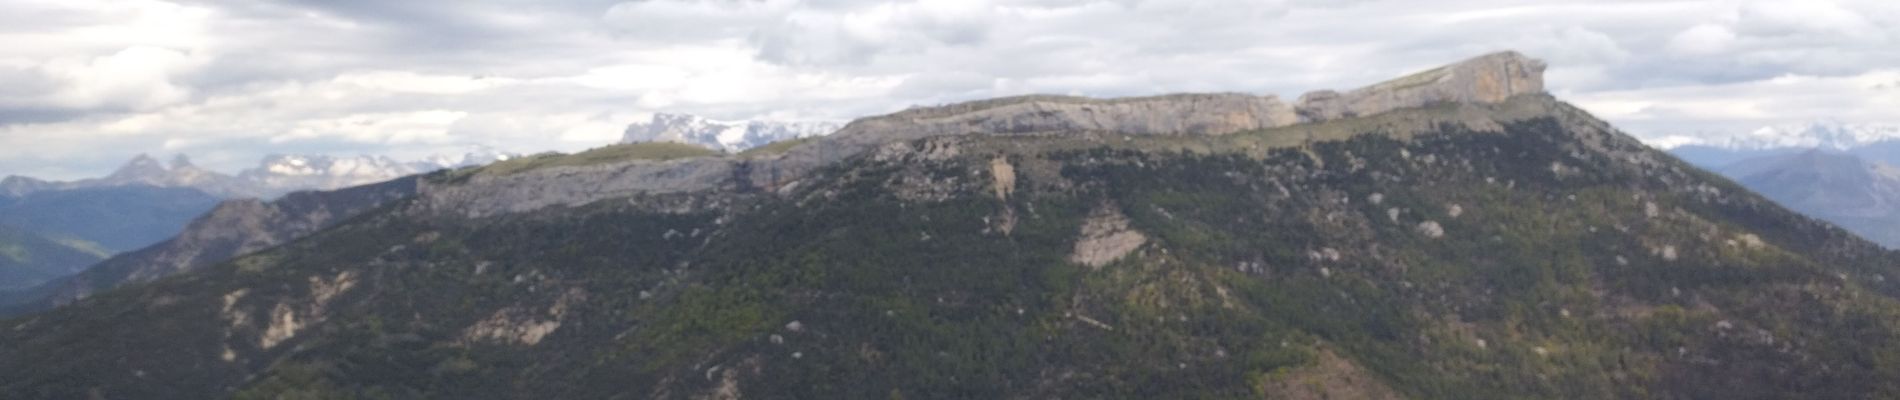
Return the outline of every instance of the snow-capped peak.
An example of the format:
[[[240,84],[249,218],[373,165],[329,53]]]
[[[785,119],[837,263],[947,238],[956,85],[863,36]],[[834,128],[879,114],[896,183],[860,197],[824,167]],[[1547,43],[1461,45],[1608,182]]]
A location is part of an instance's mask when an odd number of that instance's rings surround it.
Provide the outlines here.
[[[1653,144],[1666,149],[1690,145],[1706,146],[1734,150],[1757,150],[1791,148],[1817,148],[1839,150],[1846,150],[1884,141],[1900,139],[1900,124],[1866,124],[1848,123],[1836,120],[1817,120],[1806,122],[1765,126],[1746,132],[1723,134],[1709,134],[1689,136],[1677,135],[1649,140]]]
[[[404,176],[440,170],[485,164],[510,159],[518,155],[485,146],[470,146],[463,155],[456,157],[439,154],[414,161],[402,161],[379,155],[363,155],[343,157],[323,155],[290,155],[278,154],[265,157],[259,166],[241,171],[236,177],[269,193],[276,193],[312,189],[331,189],[380,182]]]
[[[656,113],[648,122],[630,124],[625,131],[622,143],[665,141],[694,144],[728,152],[736,152],[782,140],[824,135],[830,134],[841,127],[835,122],[816,121],[794,122],[753,120],[731,121],[714,120],[687,114]]]

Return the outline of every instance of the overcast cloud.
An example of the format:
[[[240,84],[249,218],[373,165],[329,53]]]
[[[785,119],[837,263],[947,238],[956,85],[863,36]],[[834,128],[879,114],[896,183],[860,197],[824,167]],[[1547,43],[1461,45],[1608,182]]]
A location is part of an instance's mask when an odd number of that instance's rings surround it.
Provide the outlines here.
[[[950,0],[879,2],[850,0],[440,1],[332,0],[11,0],[0,6],[0,139],[0,173],[64,179],[102,174],[135,153],[184,153],[215,169],[234,171],[269,153],[385,154],[408,159],[484,144],[518,152],[583,149],[616,141],[623,127],[654,112],[682,112],[727,119],[842,120],[930,104],[1029,93],[1117,96],[1206,91],[1237,91],[1295,97],[1308,90],[1355,87],[1478,54],[1511,48],[1550,62],[1549,89],[1557,95],[1644,137],[1742,130],[1768,124],[1827,118],[1856,122],[1900,122],[1900,1],[1556,1]]]

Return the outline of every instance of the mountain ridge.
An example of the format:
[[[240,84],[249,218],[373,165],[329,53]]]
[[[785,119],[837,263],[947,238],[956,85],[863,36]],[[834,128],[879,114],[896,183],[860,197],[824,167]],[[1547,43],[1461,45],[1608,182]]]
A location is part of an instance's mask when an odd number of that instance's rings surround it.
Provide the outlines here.
[[[1132,119],[1125,111],[1041,108],[1035,101],[1007,104],[1023,114],[944,113],[943,119],[868,118],[776,153],[710,156],[647,144],[423,176],[417,193],[296,240],[187,273],[105,292],[46,313],[0,323],[0,389],[28,398],[140,396],[158,398],[408,397],[731,398],[1136,398],[1394,396],[1416,398],[1881,398],[1900,395],[1900,329],[1900,282],[1889,280],[1897,255],[1644,145],[1590,114],[1540,92],[1513,93],[1494,102],[1360,92],[1374,110],[1400,99],[1417,104],[1314,122],[1224,131],[1260,122],[1191,112]],[[1401,85],[1499,80],[1444,78],[1449,68],[1400,79]],[[1196,128],[1208,134],[1131,134],[1159,126]]]

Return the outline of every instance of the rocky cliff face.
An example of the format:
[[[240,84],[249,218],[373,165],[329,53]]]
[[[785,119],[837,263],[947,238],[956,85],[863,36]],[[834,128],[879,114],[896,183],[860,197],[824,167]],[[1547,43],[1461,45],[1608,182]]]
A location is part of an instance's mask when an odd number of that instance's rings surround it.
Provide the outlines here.
[[[1516,95],[1543,92],[1542,74],[1546,64],[1511,50],[1487,55],[1343,93],[1328,90],[1316,91],[1301,96],[1297,109],[1302,123],[1381,113],[1389,110],[1414,107],[1443,102],[1476,103],[1497,103]]]

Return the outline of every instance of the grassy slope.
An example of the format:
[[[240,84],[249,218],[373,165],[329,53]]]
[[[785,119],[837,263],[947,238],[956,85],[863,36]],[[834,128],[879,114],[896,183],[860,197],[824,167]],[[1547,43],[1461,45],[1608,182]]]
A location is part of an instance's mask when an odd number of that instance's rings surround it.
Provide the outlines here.
[[[664,142],[648,142],[612,145],[593,149],[574,154],[543,154],[519,158],[495,163],[481,168],[480,173],[502,175],[543,168],[563,166],[581,166],[632,160],[648,160],[663,161],[675,159],[719,155],[718,151],[691,144]]]

